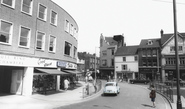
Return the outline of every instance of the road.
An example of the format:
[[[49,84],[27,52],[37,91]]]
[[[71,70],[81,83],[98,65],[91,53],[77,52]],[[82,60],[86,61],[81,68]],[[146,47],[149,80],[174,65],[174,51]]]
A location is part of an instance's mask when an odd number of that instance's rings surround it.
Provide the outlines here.
[[[98,97],[88,101],[80,103],[67,106],[56,108],[59,109],[153,109],[152,104],[149,97],[149,90],[145,87],[139,85],[123,83],[119,83],[119,85],[121,89],[120,94],[116,96],[98,96]],[[167,106],[165,101],[161,96],[157,94],[156,101],[156,108],[154,109],[169,109],[171,108]]]

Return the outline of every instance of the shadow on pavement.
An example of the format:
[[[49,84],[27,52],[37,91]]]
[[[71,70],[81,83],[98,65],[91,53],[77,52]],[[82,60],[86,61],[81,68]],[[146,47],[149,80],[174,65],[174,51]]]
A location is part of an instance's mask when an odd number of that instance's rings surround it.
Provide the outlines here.
[[[143,106],[148,107],[154,107],[152,105],[144,104],[142,104]]]

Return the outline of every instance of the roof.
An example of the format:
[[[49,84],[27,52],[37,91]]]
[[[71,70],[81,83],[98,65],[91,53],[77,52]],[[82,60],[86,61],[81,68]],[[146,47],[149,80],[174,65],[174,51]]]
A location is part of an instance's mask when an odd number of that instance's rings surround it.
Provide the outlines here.
[[[108,45],[117,45],[117,41],[114,40],[113,37],[105,37],[105,41],[108,43],[110,44]]]
[[[140,48],[153,48],[160,47],[160,43],[158,42],[160,42],[160,38],[155,38],[157,39],[145,39],[141,40],[139,47]],[[147,44],[150,42],[153,42],[151,44]]]
[[[161,45],[164,46],[167,42],[168,44],[168,41],[175,35],[172,33],[168,34],[163,34],[163,36],[161,38]],[[185,33],[178,33],[178,37],[179,36],[183,38],[185,38]]]
[[[136,46],[123,46],[117,49],[117,52],[116,50],[115,56],[121,56],[134,55],[137,53],[137,48],[138,50],[139,45],[134,45]]]

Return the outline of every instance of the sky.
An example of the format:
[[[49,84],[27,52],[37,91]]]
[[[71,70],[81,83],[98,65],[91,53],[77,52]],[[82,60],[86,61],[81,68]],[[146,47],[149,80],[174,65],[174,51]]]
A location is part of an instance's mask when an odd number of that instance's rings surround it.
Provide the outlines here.
[[[173,6],[173,0],[52,0],[60,6],[70,14],[74,18],[77,23],[79,28],[78,35],[78,52],[87,52],[92,54],[99,51],[98,47],[100,46],[100,35],[102,34],[107,37],[113,37],[113,35],[124,35],[126,45],[139,45],[141,40],[144,39],[156,38],[160,38],[160,30],[163,29],[164,33],[174,33],[174,29]],[[177,32],[185,32],[185,0],[176,0],[177,24]]]

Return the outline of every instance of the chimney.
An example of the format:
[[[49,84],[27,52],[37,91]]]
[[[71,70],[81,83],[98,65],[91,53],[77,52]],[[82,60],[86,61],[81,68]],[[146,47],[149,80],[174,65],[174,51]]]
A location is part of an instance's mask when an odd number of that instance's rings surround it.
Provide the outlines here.
[[[162,28],[160,32],[161,36],[162,37],[164,32]]]

